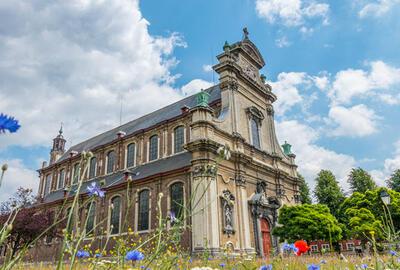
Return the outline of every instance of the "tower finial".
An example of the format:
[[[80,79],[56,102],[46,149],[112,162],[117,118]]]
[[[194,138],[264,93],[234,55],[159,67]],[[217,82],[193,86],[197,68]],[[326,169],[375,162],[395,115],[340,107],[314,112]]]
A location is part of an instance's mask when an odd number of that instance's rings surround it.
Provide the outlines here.
[[[244,27],[243,30],[243,39],[248,39],[248,37],[249,33],[247,27]]]
[[[61,122],[60,126],[59,135],[62,135],[63,131],[63,122]]]

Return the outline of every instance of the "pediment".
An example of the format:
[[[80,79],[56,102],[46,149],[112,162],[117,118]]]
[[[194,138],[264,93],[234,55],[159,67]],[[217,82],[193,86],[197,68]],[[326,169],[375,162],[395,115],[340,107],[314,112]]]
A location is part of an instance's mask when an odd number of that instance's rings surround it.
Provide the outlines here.
[[[265,64],[265,62],[261,54],[255,45],[247,38],[241,42],[241,46],[243,50],[244,51],[245,51],[252,60],[258,64],[258,68],[261,69]]]

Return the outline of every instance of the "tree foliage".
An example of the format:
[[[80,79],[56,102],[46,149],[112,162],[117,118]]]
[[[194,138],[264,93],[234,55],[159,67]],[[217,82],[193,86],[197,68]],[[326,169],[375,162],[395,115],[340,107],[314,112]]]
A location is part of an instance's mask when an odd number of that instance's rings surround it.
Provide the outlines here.
[[[344,201],[340,208],[339,215],[339,222],[343,223],[346,229],[344,232],[347,237],[364,237],[370,235],[370,231],[374,231],[377,237],[383,237],[382,232],[382,226],[386,219],[385,214],[385,207],[380,196],[381,191],[385,188],[377,188],[379,189],[369,190],[364,193],[355,192],[348,198]],[[387,190],[391,198],[391,202],[387,208],[390,212],[394,224],[395,230],[400,231],[400,193],[392,190]]]
[[[35,197],[32,193],[32,189],[27,188],[19,187],[13,197],[10,198],[6,201],[1,203],[0,206],[0,214],[6,214],[12,211],[12,209],[23,208],[24,208],[28,207],[32,205],[36,202],[36,198]]]
[[[394,171],[390,178],[387,181],[387,183],[388,187],[392,189],[397,192],[400,192],[400,169],[396,169],[398,170]]]
[[[331,213],[336,217],[340,205],[344,200],[344,195],[336,180],[336,179],[332,172],[328,170],[321,170],[318,175],[316,179],[316,186],[314,190],[314,194],[316,198],[318,203],[327,205]]]
[[[283,226],[273,228],[273,234],[279,236],[281,240],[286,240],[290,242],[293,242],[297,240],[305,240],[309,241],[316,240],[339,241],[342,237],[342,231],[336,218],[330,213],[329,209],[326,205],[316,204],[311,205],[309,204],[301,204],[303,205],[289,206],[284,205],[280,210],[278,222]]]
[[[348,183],[350,184],[350,188],[352,192],[358,192],[363,193],[369,190],[373,190],[377,188],[377,186],[375,182],[369,173],[363,169],[359,167],[360,168],[353,168],[350,173],[348,177]]]
[[[300,202],[301,201],[302,204],[311,204],[312,202],[310,194],[310,190],[308,185],[306,181],[302,175],[298,174],[299,182]]]

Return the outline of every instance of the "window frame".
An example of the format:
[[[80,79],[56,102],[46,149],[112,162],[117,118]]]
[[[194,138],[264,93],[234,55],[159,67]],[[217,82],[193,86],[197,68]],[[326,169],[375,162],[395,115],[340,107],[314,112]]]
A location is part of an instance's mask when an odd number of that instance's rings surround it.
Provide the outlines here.
[[[114,150],[109,150],[106,155],[106,164],[105,169],[106,175],[113,173],[115,170],[115,163],[116,155]],[[112,157],[112,159],[113,163],[111,167],[111,171],[109,171],[110,158],[110,154],[114,155]]]
[[[186,142],[186,129],[184,125],[177,125],[173,130],[173,138],[172,143],[173,141],[173,146],[172,150],[173,154],[175,154],[183,152],[185,150],[183,147],[183,146]],[[182,136],[181,148],[180,146],[181,150],[179,151],[177,151],[177,130],[180,130],[178,129],[182,129],[182,133],[181,138]]]
[[[57,180],[57,190],[59,190],[65,187],[66,174],[66,170],[63,168],[59,170],[57,174],[58,175]],[[61,175],[63,175],[62,180],[62,181],[60,184],[61,179]]]
[[[49,173],[45,175],[44,182],[43,196],[50,194],[51,190],[52,180],[52,175],[53,174]]]
[[[186,204],[185,191],[185,184],[183,181],[177,180],[178,181],[171,182],[168,186],[168,190],[169,194],[168,199],[168,209],[169,213],[172,213],[172,207],[173,201],[174,203],[172,196],[172,187],[177,184],[183,185],[182,186],[182,200],[183,202],[181,207],[182,207],[181,211],[184,211],[180,214],[183,215],[180,217],[184,219],[182,220],[185,220],[185,212],[184,209]],[[177,212],[176,214],[174,211],[175,216],[178,218]],[[184,221],[184,222],[185,223],[187,221]],[[172,225],[171,223],[170,225]]]
[[[87,227],[89,223],[89,217],[90,213],[89,209],[91,206],[92,205],[94,205],[94,207],[92,206],[91,211],[95,211],[93,213],[93,222],[92,226],[91,235],[92,237],[95,233],[96,219],[96,210],[97,205],[96,201],[92,201],[88,203],[87,202],[85,209],[85,216],[84,220],[86,220],[87,219],[84,230],[85,230],[85,235],[87,236],[88,232],[88,227]],[[86,237],[86,238],[90,238],[90,237]],[[93,209],[95,210],[92,210]]]
[[[96,177],[97,175],[97,157],[94,156],[90,159],[89,166],[88,179],[91,179]],[[94,167],[94,172],[93,170],[93,166],[92,161],[95,160]],[[93,171],[93,175],[91,175],[92,173]]]
[[[119,235],[121,232],[121,225],[122,207],[122,196],[120,195],[116,195],[112,197],[111,197],[109,201],[109,205],[108,224],[108,234],[111,235]],[[114,210],[112,206],[113,204],[113,200],[118,198],[119,200],[119,212],[118,227],[118,231],[117,233],[113,233],[111,229],[112,221],[112,213]]]
[[[137,192],[137,196],[136,213],[136,231],[141,233],[150,231],[151,229],[151,190],[148,188],[143,188]],[[147,193],[148,198],[147,199],[148,202],[147,207],[147,229],[141,229],[140,226],[141,204],[141,200],[140,195],[144,193],[142,192],[147,192],[148,194]]]
[[[159,135],[157,134],[153,134],[155,135],[150,136],[148,140],[148,162],[154,161],[159,159]],[[156,149],[155,153],[156,157],[154,158],[152,158],[152,138],[156,138],[156,144],[155,142]]]
[[[80,171],[80,163],[78,162],[73,165],[72,171],[73,175],[72,180],[72,185],[75,185],[79,183]]]
[[[261,149],[261,138],[260,133],[261,127],[260,120],[258,119],[254,116],[253,115],[250,119],[250,123],[251,139],[251,143],[255,148],[260,149]],[[257,140],[257,145],[255,144],[255,139],[258,139]],[[254,131],[254,126],[257,129],[255,130]],[[256,134],[255,133],[256,130]],[[256,135],[256,138],[255,137]]]
[[[125,149],[125,168],[135,167],[136,165],[136,160],[137,146],[135,142],[132,142],[128,144]],[[133,154],[132,152],[133,158],[132,165],[130,165],[128,164],[129,158],[129,147],[132,146],[133,146]]]

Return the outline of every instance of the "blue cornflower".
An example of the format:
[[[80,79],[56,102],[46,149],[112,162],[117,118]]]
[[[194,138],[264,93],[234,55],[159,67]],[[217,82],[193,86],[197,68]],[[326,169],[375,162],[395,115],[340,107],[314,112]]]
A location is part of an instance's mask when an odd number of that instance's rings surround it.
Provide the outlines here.
[[[191,262],[192,264],[193,260],[190,256],[189,261],[190,264]]]
[[[95,256],[95,258],[99,258],[103,256],[102,255],[101,253],[96,253]]]
[[[97,184],[96,182],[92,182],[87,188],[87,190],[90,196],[94,196],[103,197],[105,196],[105,191],[101,190],[101,189]]]
[[[397,252],[393,250],[389,250],[391,251],[389,252],[391,256],[396,256],[397,254]]]
[[[79,250],[78,252],[77,250],[76,257],[79,258],[86,258],[90,256],[89,252],[84,250]]]
[[[225,263],[220,263],[219,266],[223,268],[225,267]]]
[[[307,266],[307,270],[320,270],[320,266],[316,264],[311,264]]]
[[[285,253],[286,250],[287,252],[292,251],[295,253],[299,252],[298,251],[298,250],[297,246],[296,248],[294,244],[290,244],[284,243],[282,247],[282,249]]]
[[[2,113],[0,115],[0,133],[5,133],[6,129],[7,130],[11,133],[13,133],[17,131],[20,127],[19,123],[18,125],[18,120],[14,119],[14,117],[10,117]]]
[[[144,256],[140,251],[134,250],[132,251],[127,252],[125,259],[128,260],[135,261],[139,261],[144,259]]]
[[[362,264],[361,267],[363,269],[367,269],[368,267],[368,265],[366,264]]]
[[[272,270],[273,268],[272,264],[268,264],[270,265],[264,265],[259,268],[259,270]]]

